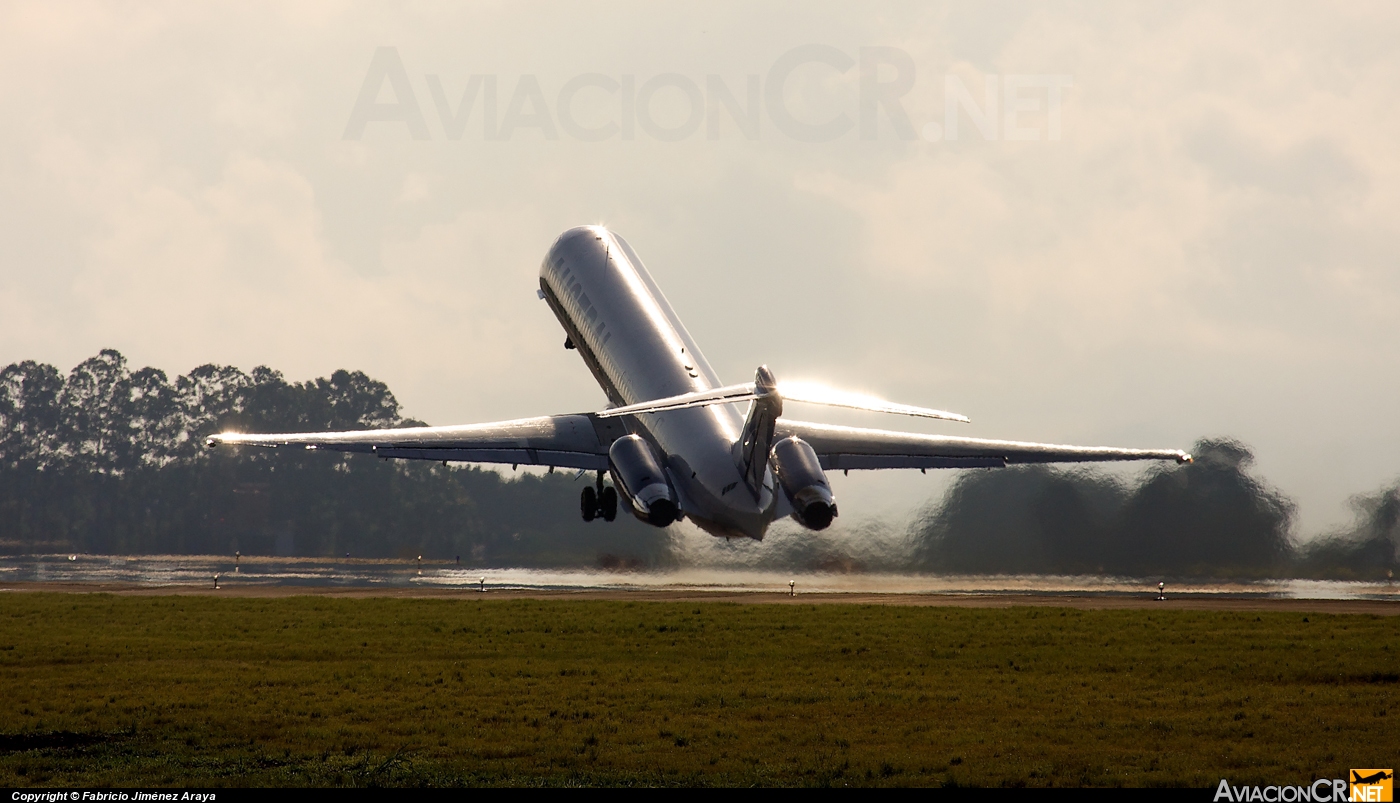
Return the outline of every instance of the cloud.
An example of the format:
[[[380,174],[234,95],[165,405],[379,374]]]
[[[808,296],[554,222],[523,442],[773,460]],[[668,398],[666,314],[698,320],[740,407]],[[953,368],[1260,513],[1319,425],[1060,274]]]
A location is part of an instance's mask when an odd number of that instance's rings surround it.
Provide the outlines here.
[[[33,358],[68,366],[107,345],[175,373],[206,361],[277,365],[294,378],[358,367],[392,384],[413,415],[444,423],[595,406],[600,396],[533,294],[534,269],[553,236],[573,224],[607,222],[630,238],[725,376],[748,376],[757,364],[972,415],[981,435],[1168,446],[1204,431],[1235,432],[1257,446],[1261,468],[1301,502],[1301,518],[1312,530],[1342,511],[1347,493],[1393,477],[1400,427],[1376,400],[1396,398],[1400,382],[1386,367],[1400,357],[1400,154],[1391,141],[1400,123],[1400,15],[1390,8],[1237,7],[1190,3],[1159,9],[895,4],[876,16],[836,4],[793,15],[718,4],[697,15],[559,8],[543,29],[530,9],[348,6],[53,6],[17,2],[0,11],[0,99],[9,111],[0,139],[0,232],[8,251],[0,273],[0,362]],[[943,116],[943,77],[1069,75],[1060,141],[981,140],[903,141],[885,124],[879,139],[795,143],[766,123],[754,142],[727,128],[725,138],[665,143],[646,136],[595,143],[523,135],[508,142],[445,138],[424,76],[459,93],[471,75],[537,76],[547,98],[584,71],[638,79],[679,72],[703,87],[712,73],[736,88],[802,43],[826,44],[855,58],[863,45],[900,47],[913,57],[919,78],[904,101],[915,130]],[[373,52],[398,46],[433,138],[418,142],[390,124],[371,124],[360,142],[340,139]],[[810,65],[789,89],[802,114],[849,113],[857,77]]]

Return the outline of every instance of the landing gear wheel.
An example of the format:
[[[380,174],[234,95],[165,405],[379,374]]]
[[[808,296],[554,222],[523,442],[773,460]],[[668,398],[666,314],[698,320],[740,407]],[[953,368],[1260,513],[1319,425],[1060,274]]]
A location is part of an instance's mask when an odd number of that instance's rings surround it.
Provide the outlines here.
[[[614,487],[610,486],[604,489],[599,500],[599,505],[602,518],[606,521],[610,522],[614,520],[616,516],[618,504],[618,494]]]
[[[597,516],[599,511],[598,495],[593,487],[589,486],[582,489],[580,504],[582,517],[585,522],[593,521]]]

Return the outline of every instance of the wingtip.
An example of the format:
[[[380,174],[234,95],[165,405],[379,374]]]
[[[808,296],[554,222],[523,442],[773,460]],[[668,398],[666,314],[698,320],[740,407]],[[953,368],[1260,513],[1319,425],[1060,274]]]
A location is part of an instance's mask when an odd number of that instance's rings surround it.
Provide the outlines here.
[[[239,433],[229,432],[222,432],[206,437],[205,442],[206,447],[210,449],[237,442],[239,437]]]
[[[964,415],[945,411],[930,411],[930,413],[925,413],[923,417],[927,417],[956,422],[961,423],[971,423],[970,417]]]

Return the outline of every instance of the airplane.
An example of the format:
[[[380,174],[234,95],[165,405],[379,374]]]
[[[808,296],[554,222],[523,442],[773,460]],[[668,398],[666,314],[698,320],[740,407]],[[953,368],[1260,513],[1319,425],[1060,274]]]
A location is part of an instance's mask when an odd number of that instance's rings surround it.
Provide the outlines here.
[[[596,482],[581,489],[580,510],[583,520],[614,520],[620,503],[640,520],[661,528],[686,519],[714,536],[762,539],[771,523],[787,515],[814,532],[827,528],[839,512],[826,472],[880,469],[987,468],[1029,463],[1167,460],[1189,463],[1192,456],[1180,450],[1089,447],[958,437],[810,423],[785,417],[786,403],[808,403],[967,423],[966,416],[808,385],[779,382],[766,365],[758,368],[753,382],[724,386],[626,239],[601,225],[567,229],[550,247],[541,264],[538,297],[546,302],[565,331],[564,348],[576,350],[610,401],[604,410],[482,424],[314,433],[255,434],[224,432],[207,438],[209,449],[224,444],[368,453],[383,458],[557,467],[597,472]]]
[[[1393,773],[1389,773],[1384,770],[1379,770],[1375,773],[1365,776],[1361,776],[1356,770],[1352,770],[1352,779],[1351,783],[1354,785],[1375,785],[1385,780],[1389,780],[1393,778]]]

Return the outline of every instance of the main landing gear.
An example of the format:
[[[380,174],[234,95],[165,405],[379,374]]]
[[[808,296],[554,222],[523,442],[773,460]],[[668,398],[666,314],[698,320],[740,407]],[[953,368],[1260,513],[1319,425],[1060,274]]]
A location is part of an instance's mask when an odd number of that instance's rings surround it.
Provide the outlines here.
[[[616,489],[611,486],[604,487],[603,482],[605,471],[598,471],[596,487],[592,486],[585,487],[581,493],[580,505],[583,521],[588,522],[600,517],[609,522],[614,520],[617,512],[618,500]]]

